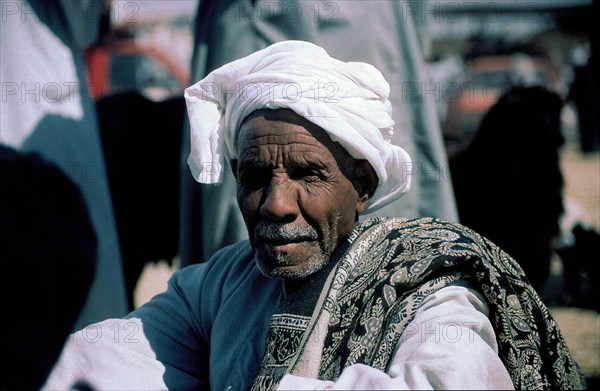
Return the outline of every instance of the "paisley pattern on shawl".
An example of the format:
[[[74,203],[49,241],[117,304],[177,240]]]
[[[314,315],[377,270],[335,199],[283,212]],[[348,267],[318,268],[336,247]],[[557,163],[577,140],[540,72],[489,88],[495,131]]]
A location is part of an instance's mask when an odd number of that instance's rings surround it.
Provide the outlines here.
[[[490,307],[490,319],[497,335],[500,356],[510,375],[516,389],[583,389],[586,385],[579,367],[572,357],[554,319],[526,278],[518,263],[494,244],[464,226],[432,218],[410,219],[373,217],[358,225],[348,239],[349,245],[325,280],[319,298],[304,309],[280,312],[273,316],[266,344],[265,354],[252,390],[274,389],[285,373],[334,381],[345,367],[360,363],[385,371],[391,361],[397,343],[426,296],[456,280],[466,280],[486,297]]]

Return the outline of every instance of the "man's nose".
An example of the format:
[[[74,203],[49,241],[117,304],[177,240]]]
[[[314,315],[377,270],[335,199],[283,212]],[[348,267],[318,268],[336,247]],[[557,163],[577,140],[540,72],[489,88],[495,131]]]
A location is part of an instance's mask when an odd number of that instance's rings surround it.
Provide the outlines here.
[[[293,180],[286,177],[276,177],[271,180],[270,184],[265,190],[264,197],[264,201],[260,209],[261,215],[273,221],[279,221],[288,220],[293,221],[299,212],[298,197],[298,192]]]

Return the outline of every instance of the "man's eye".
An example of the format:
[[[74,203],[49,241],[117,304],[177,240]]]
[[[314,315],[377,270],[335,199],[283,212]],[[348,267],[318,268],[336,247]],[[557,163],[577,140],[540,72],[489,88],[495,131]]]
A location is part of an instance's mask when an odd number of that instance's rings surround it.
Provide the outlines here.
[[[321,175],[318,171],[311,169],[305,169],[301,168],[303,169],[295,169],[292,173],[291,175],[292,179],[310,181],[316,181],[321,180],[323,179]]]

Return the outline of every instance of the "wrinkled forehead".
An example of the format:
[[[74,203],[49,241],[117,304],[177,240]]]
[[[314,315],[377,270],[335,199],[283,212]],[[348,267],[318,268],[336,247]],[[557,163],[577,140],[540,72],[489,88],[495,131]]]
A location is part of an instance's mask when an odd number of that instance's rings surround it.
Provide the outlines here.
[[[300,126],[308,130],[313,130],[316,135],[316,138],[323,138],[330,139],[325,130],[314,124],[305,118],[296,113],[292,110],[287,108],[269,109],[259,109],[254,111],[244,119],[241,123],[237,133],[238,133],[237,139],[239,140],[239,134],[248,122],[255,118],[261,117],[268,121],[276,121]]]
[[[338,143],[332,141],[328,133],[320,127],[289,109],[261,109],[255,111],[243,120],[237,135],[237,147],[238,157],[241,161],[246,157],[252,160],[261,148],[266,148],[272,151],[279,149],[288,153],[304,156],[309,160],[320,160],[336,165],[343,170],[351,166],[355,159]]]
[[[332,141],[328,133],[322,128],[296,113],[292,109],[281,108],[279,109],[259,109],[254,111],[243,120],[237,133],[236,140],[238,157],[244,148],[244,141],[247,137],[247,134],[241,134],[251,130],[257,129],[249,129],[247,125],[252,119],[261,117],[267,121],[271,121],[276,122],[297,125],[296,129],[304,128],[307,132],[303,132],[314,138],[320,143],[330,150],[332,154],[338,154],[350,157],[349,153],[338,143]]]

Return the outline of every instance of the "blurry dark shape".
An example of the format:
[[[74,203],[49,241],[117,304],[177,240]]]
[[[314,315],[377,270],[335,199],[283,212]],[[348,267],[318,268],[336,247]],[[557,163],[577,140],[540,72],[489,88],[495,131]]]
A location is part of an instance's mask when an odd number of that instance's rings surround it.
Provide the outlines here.
[[[119,92],[135,90],[141,91],[156,100],[161,100],[183,92],[190,80],[189,71],[158,45],[150,42],[143,43],[135,41],[133,33],[126,29],[114,29],[98,43],[86,49],[85,54],[91,97],[96,100],[103,96]]]
[[[550,273],[550,261],[554,250],[553,243],[559,234],[559,220],[563,212],[563,179],[559,161],[559,151],[564,142],[560,118],[563,102],[559,95],[545,88],[537,87],[514,87],[507,91],[486,114],[472,142],[464,151],[450,159],[451,174],[461,223],[473,229],[494,242],[516,259],[522,266],[534,287],[539,291]]]
[[[506,54],[489,54],[481,48],[476,51],[477,55],[472,56],[465,61],[465,73],[459,83],[461,87],[461,92],[456,98],[449,101],[446,118],[443,125],[444,136],[449,157],[451,157],[469,144],[474,136],[483,117],[505,92],[514,86],[540,86],[553,90],[557,82],[557,73],[547,58],[538,54],[531,54],[523,52],[514,52]],[[529,53],[535,53],[531,49]]]
[[[599,290],[600,286],[600,272],[596,265],[597,261],[596,257],[600,250],[600,233],[593,229],[579,224],[572,229],[572,233],[574,237],[574,243],[567,247],[556,249],[563,263],[563,269],[564,287],[567,295],[565,304],[569,306],[592,309],[600,312]]]
[[[599,0],[588,0],[586,5],[582,7],[574,7],[567,12],[563,12],[556,17],[557,28],[576,37],[578,42],[571,54],[570,63],[573,73],[573,78],[571,82],[568,98],[574,105],[576,109],[579,134],[579,145],[582,152],[595,152],[600,151],[600,63],[598,63],[598,57],[600,53],[600,31],[597,27],[600,4]]]
[[[3,320],[0,326],[0,350],[2,357],[0,376],[0,390],[37,390],[42,386],[56,361],[82,309],[94,277],[98,244],[93,226],[79,187],[55,165],[46,160],[39,153],[24,153],[0,144],[0,249],[4,277],[0,289],[0,297]]]
[[[99,20],[98,33],[98,37],[104,37],[110,32],[111,28],[111,16],[112,0],[101,0]]]
[[[468,60],[484,56],[509,56],[516,53],[520,53],[536,57],[540,57],[544,55],[543,51],[534,41],[514,42],[510,42],[500,39],[493,39],[486,37],[476,36],[471,38],[469,48],[465,55],[465,59]]]
[[[577,111],[580,141],[580,149],[584,152],[591,152],[600,151],[600,96],[599,87],[594,75],[589,57],[576,62],[573,67],[574,78],[569,93],[569,99],[572,99]]]
[[[71,386],[70,391],[93,391],[95,390],[89,383],[84,380],[80,380],[75,383],[75,384]]]
[[[139,276],[147,262],[164,260],[171,262],[176,255],[178,246],[180,151],[185,108],[184,97],[180,96],[157,102],[150,100],[136,90],[103,96],[96,104],[98,114],[100,130],[120,242],[129,304],[133,308],[133,295]]]
[[[598,28],[595,28],[595,24],[597,20],[595,16],[600,13],[600,0],[594,0],[592,6],[589,19],[594,22],[588,23],[589,28],[587,29],[590,42],[590,53],[589,63],[591,67],[594,78],[598,84],[600,82],[600,64],[599,60],[600,52],[600,32]],[[596,83],[597,88],[600,88],[600,87]],[[595,91],[600,94],[598,90]]]

